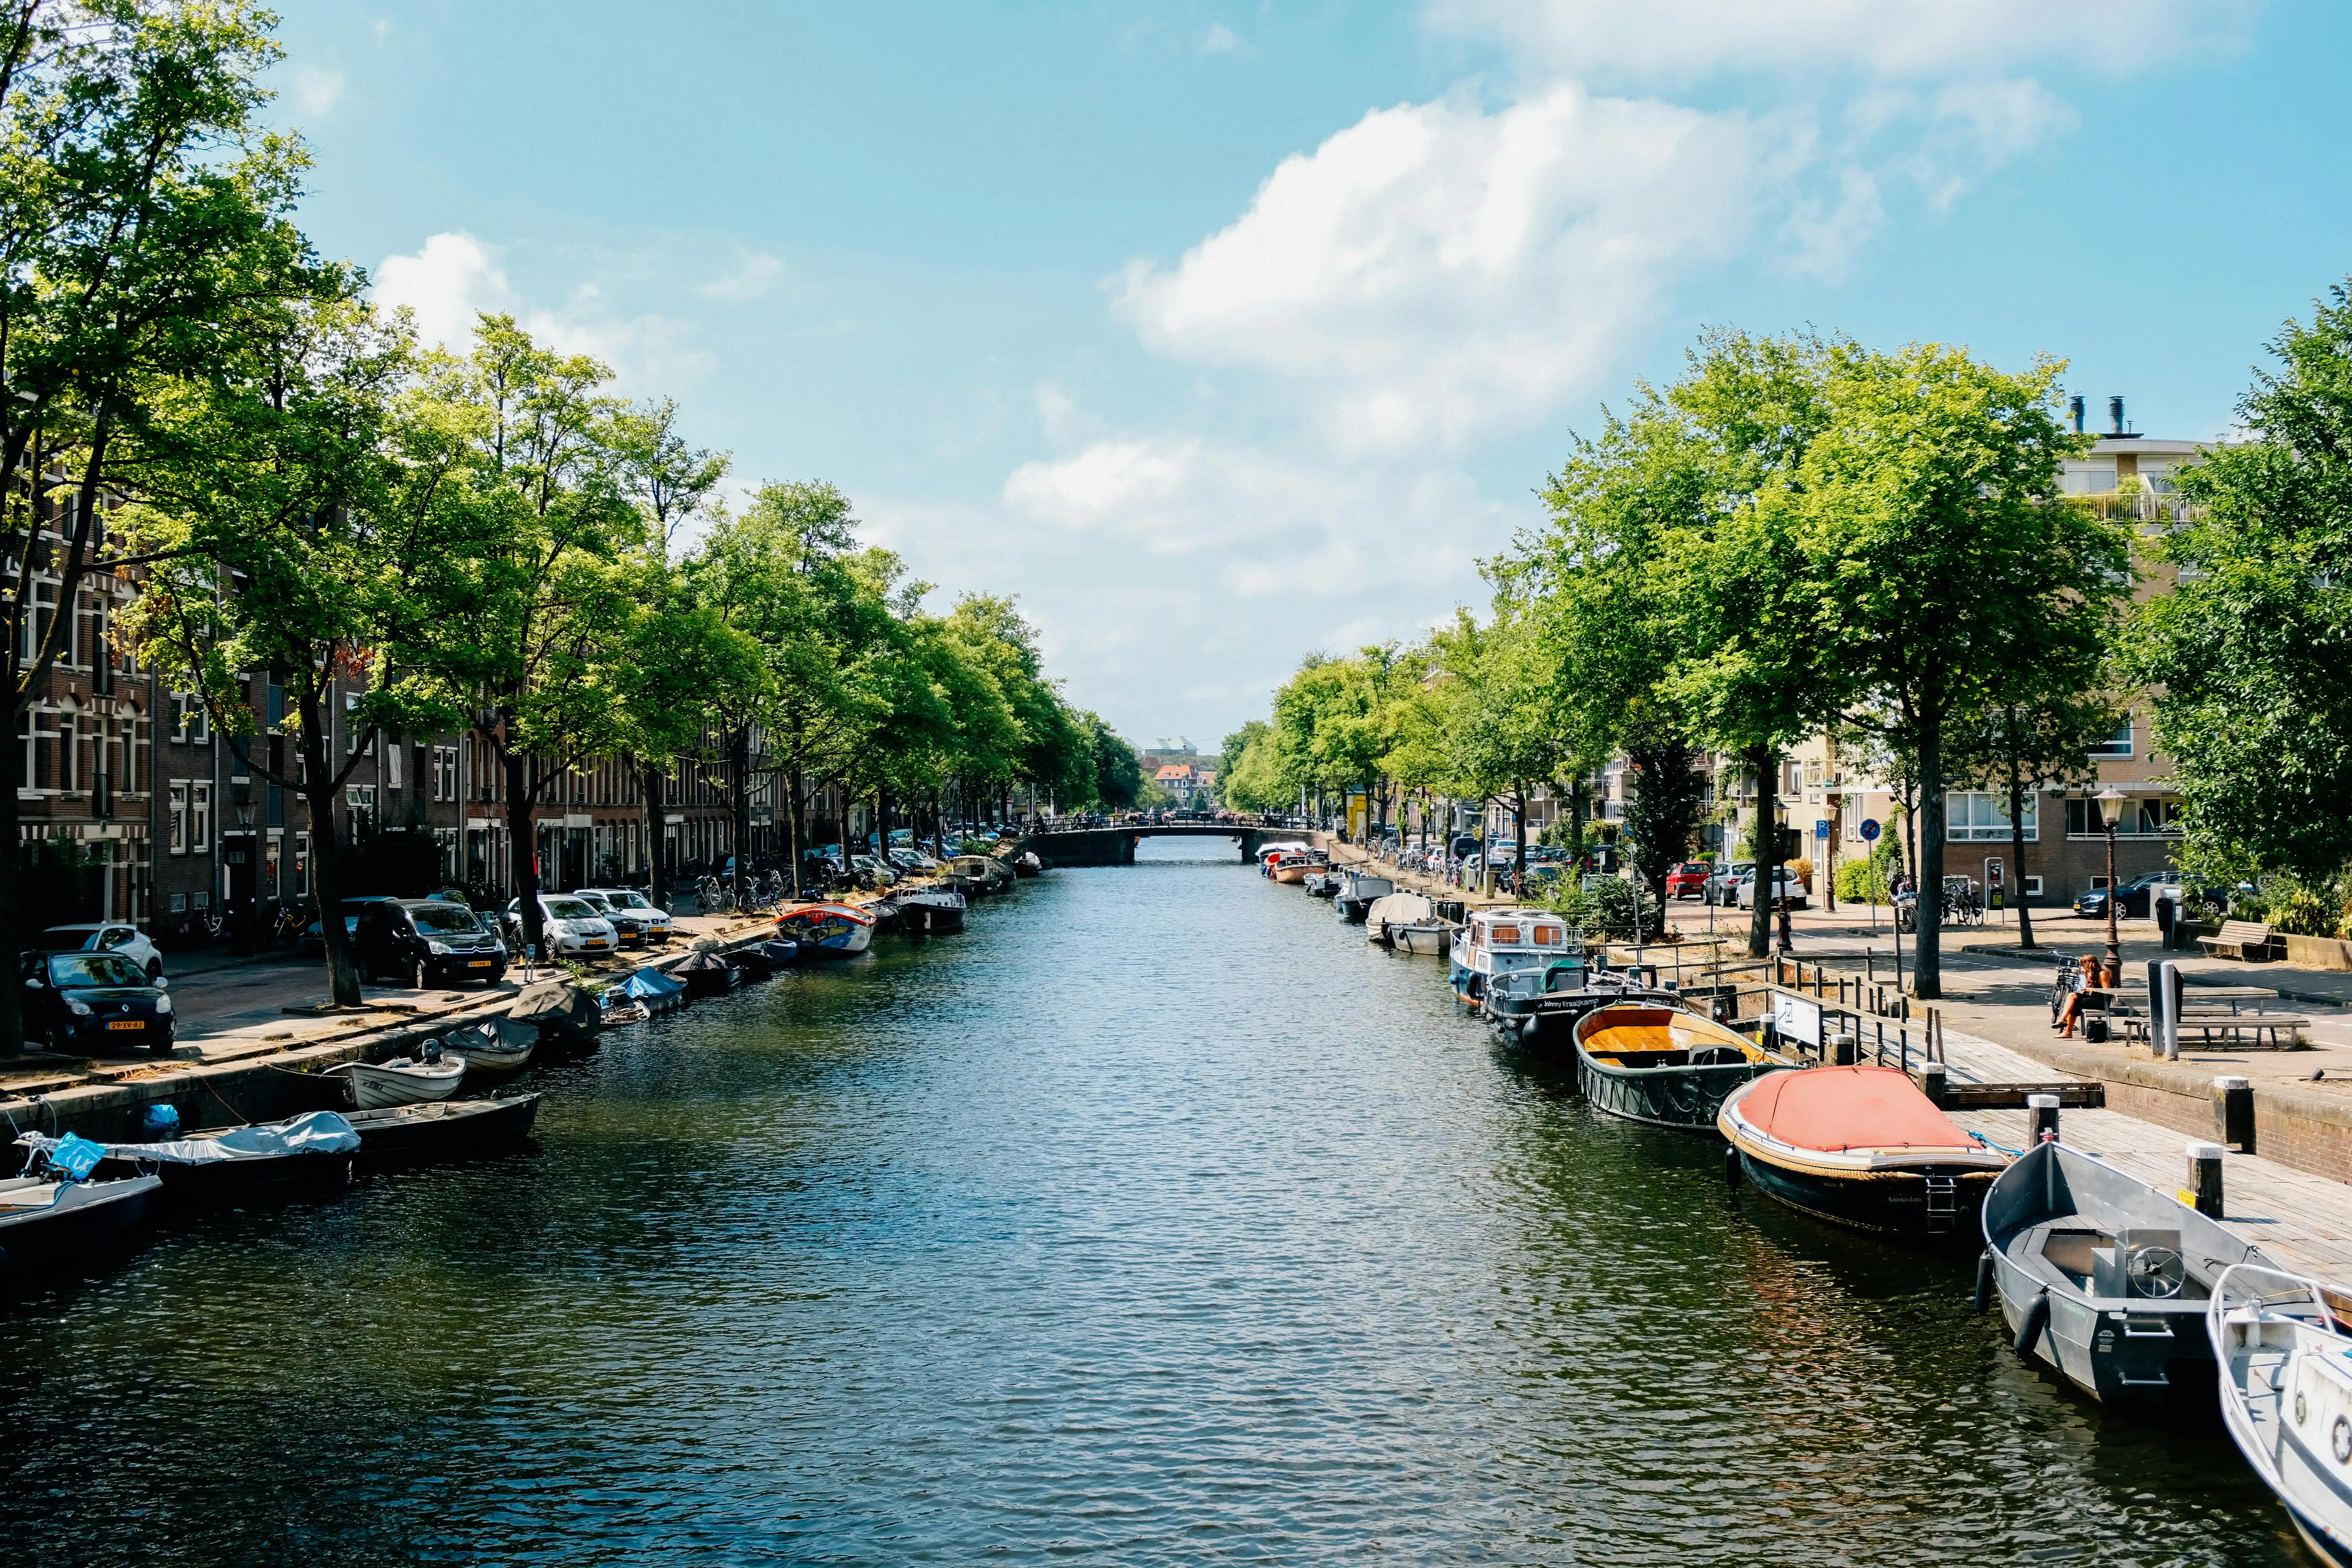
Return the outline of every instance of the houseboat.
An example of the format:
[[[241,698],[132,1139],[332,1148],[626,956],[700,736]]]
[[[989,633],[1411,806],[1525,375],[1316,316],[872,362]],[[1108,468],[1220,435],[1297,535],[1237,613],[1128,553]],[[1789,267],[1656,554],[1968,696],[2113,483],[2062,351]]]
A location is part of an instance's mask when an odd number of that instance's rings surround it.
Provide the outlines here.
[[[1527,970],[1538,971],[1570,953],[1570,935],[1565,920],[1549,910],[1521,908],[1472,911],[1454,938],[1449,956],[1449,984],[1457,1002],[1477,1008],[1495,976]]]

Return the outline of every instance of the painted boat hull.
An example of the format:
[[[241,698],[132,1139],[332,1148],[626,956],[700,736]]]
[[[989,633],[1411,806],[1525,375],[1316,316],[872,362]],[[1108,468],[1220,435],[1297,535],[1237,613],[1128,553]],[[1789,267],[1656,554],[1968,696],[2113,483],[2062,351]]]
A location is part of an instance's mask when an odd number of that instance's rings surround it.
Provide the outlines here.
[[[814,906],[778,918],[777,928],[800,943],[803,952],[827,959],[847,958],[866,950],[872,939],[874,925],[869,917],[837,907]]]
[[[1742,1097],[1774,1075],[1767,1071],[1732,1090],[1717,1118],[1717,1129],[1737,1152],[1742,1176],[1766,1196],[1800,1212],[1856,1229],[1955,1244],[1981,1245],[1981,1210],[1998,1170],[1974,1156],[1928,1150],[1873,1157],[1832,1151],[1797,1149],[1769,1137],[1739,1114]]]
[[[39,1209],[0,1211],[0,1251],[5,1251],[6,1271],[22,1284],[27,1269],[78,1272],[99,1264],[127,1235],[152,1219],[162,1180],[153,1173],[137,1173],[112,1180],[88,1181],[65,1184],[53,1201]]]
[[[2256,1268],[2225,1274],[2207,1313],[2206,1335],[2219,1370],[2216,1380],[2224,1424],[2249,1466],[2274,1495],[2318,1563],[2352,1568],[2352,1462],[2336,1459],[2330,1448],[2346,1448],[2346,1438],[2334,1431],[2346,1418],[2342,1399],[2326,1392],[2338,1379],[2313,1376],[2314,1363],[2342,1364],[2352,1345],[2342,1331],[2340,1297],[2282,1271]],[[2245,1297],[2268,1295],[2281,1286],[2289,1287],[2253,1310]],[[2294,1300],[2294,1286],[2309,1289],[2305,1300]]]
[[[967,910],[965,900],[952,894],[926,896],[919,894],[911,896],[900,904],[900,928],[904,933],[911,935],[937,935],[954,934],[964,931]]]
[[[454,1096],[466,1072],[462,1058],[430,1068],[404,1069],[360,1062],[348,1063],[334,1070],[350,1079],[358,1109],[369,1110],[443,1100]]]
[[[1580,1083],[1589,1101],[1595,1109],[1628,1121],[1714,1134],[1724,1100],[1772,1066],[1749,1063],[1637,1072],[1611,1068],[1579,1048],[1576,1053]]]
[[[1433,923],[1429,924],[1388,928],[1388,943],[1396,951],[1413,956],[1445,957],[1450,949],[1455,931],[1449,924]]]
[[[456,1158],[504,1152],[529,1138],[541,1097],[535,1093],[506,1099],[455,1100],[352,1113],[347,1119],[361,1137],[360,1158],[372,1163]]]

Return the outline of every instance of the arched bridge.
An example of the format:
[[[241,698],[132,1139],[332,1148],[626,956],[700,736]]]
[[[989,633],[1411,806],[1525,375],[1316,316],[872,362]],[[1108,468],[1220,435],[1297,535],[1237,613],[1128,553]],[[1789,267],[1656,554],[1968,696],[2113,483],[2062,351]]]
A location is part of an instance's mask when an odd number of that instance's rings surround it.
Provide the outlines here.
[[[1181,823],[1159,825],[1141,824],[1035,834],[1022,840],[1015,850],[1034,850],[1048,867],[1087,867],[1133,864],[1138,842],[1144,837],[1238,839],[1239,858],[1247,863],[1263,844],[1289,840],[1314,843],[1318,839],[1313,830],[1226,824]]]

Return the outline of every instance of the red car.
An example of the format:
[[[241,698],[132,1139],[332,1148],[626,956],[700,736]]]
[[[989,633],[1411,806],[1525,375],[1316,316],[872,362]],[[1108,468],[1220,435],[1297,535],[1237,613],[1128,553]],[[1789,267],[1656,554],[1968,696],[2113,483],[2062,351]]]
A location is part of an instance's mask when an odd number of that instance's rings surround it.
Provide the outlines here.
[[[1715,868],[1711,863],[1693,861],[1681,864],[1670,873],[1666,882],[1666,890],[1669,898],[1679,900],[1687,897],[1702,897],[1707,881]]]

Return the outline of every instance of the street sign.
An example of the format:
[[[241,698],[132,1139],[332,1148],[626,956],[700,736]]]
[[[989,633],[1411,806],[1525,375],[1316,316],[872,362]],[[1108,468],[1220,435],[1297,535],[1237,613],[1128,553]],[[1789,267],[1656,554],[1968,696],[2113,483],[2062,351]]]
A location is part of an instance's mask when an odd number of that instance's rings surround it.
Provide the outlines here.
[[[1865,818],[1860,826],[1860,836],[1864,842],[1872,842],[1879,837],[1881,831],[1880,824],[1874,819]]]
[[[1822,1008],[1819,1003],[1785,993],[1775,992],[1772,996],[1774,1031],[1783,1038],[1797,1040],[1818,1048],[1822,1046]]]
[[[1825,841],[1831,837],[1831,823],[1824,819],[1817,819],[1813,830],[1813,837],[1818,841]]]

